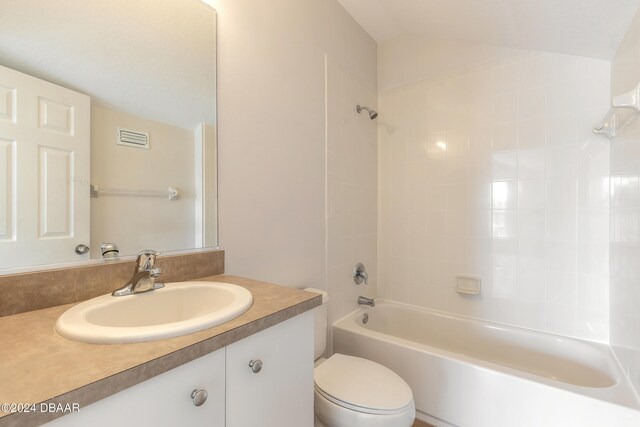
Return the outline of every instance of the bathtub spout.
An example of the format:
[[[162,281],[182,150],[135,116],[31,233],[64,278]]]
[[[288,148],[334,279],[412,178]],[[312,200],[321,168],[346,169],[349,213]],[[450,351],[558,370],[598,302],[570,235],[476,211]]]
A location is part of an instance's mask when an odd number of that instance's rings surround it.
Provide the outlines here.
[[[371,307],[375,307],[375,302],[373,298],[368,298],[361,296],[359,296],[357,301],[359,305],[367,305]]]

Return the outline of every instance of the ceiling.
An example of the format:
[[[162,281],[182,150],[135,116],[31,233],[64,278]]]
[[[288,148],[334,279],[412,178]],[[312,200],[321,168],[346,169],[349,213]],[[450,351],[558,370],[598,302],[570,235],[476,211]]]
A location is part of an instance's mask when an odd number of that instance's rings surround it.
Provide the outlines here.
[[[93,103],[154,120],[193,130],[200,122],[215,123],[215,10],[198,0],[114,0],[104,1],[70,0],[59,1],[43,0],[0,0],[0,15],[4,19],[0,29],[0,64],[39,78],[90,95]]]
[[[603,59],[612,59],[640,4],[640,0],[338,0],[365,30],[379,43],[401,35],[416,34],[440,39],[471,42],[531,50],[540,50]]]

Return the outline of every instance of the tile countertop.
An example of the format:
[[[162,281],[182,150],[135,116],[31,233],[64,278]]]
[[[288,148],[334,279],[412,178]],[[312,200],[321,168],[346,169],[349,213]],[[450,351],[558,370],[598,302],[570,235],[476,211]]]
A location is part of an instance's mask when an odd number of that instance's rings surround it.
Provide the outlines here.
[[[79,403],[80,408],[174,368],[304,312],[321,305],[321,297],[317,294],[229,275],[220,275],[198,279],[206,281],[228,282],[245,287],[252,293],[254,300],[250,309],[239,317],[221,325],[195,333],[173,338],[148,342],[124,344],[90,344],[72,341],[57,335],[54,329],[55,321],[71,304],[17,314],[0,318],[0,403],[35,403],[37,408],[42,403],[68,404]],[[15,426],[37,426],[64,414],[48,412],[8,413],[0,411],[0,427]]]

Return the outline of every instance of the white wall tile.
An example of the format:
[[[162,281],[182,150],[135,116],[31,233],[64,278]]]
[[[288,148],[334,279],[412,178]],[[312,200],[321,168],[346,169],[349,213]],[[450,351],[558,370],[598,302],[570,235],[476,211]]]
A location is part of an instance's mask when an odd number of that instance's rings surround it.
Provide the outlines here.
[[[507,122],[515,122],[517,119],[517,108],[513,108],[517,105],[517,96],[515,92],[494,96],[489,101],[492,114],[492,124],[501,124]]]
[[[518,208],[523,209],[544,209],[546,205],[546,181],[543,179],[534,179],[532,180],[522,180],[518,181]]]
[[[492,184],[492,192],[491,190],[492,201],[491,205],[493,209],[516,209],[518,206],[518,182],[514,180],[512,181],[494,181]]]
[[[605,312],[609,309],[609,279],[605,276],[599,276],[579,274],[577,277],[577,298],[578,305],[584,308],[592,309]]]
[[[518,92],[518,120],[521,120],[540,117],[544,117],[546,112],[546,103],[545,92],[538,89],[528,89]]]
[[[551,332],[563,335],[577,335],[577,310],[576,306],[551,303],[547,303],[545,308],[547,316],[546,317],[546,329]]]
[[[446,157],[447,143],[447,137],[446,132],[440,132],[436,133],[433,133],[428,136],[426,147],[426,151],[429,158],[435,159],[444,158]]]
[[[577,276],[575,273],[571,273],[552,271],[547,271],[546,280],[546,293],[547,301],[554,303],[569,305],[577,305]]]
[[[469,150],[469,132],[465,129],[455,129],[457,130],[447,131],[447,147],[446,151],[447,153],[447,157],[451,157],[464,156],[468,154]]]
[[[578,296],[584,307],[584,317],[589,319],[588,331],[597,333],[599,325],[606,322],[605,315],[609,309],[609,333],[611,345],[633,385],[636,393],[640,393],[640,349],[640,336],[634,326],[638,324],[638,308],[637,303],[640,298],[640,238],[638,230],[638,217],[636,209],[640,201],[638,186],[640,171],[640,124],[636,122],[622,132],[619,137],[612,140],[610,146],[611,197],[610,226],[610,278],[588,276],[584,278],[585,286]],[[640,59],[640,13],[636,15],[616,55],[611,62],[611,83],[612,93],[617,94],[629,90],[637,84]],[[585,206],[598,208],[609,208],[597,197],[596,184],[580,192]],[[609,290],[608,307],[602,309],[597,302],[606,294],[605,287]]]
[[[587,178],[580,178],[578,185],[578,207],[586,209],[609,209],[609,177],[589,177]]]
[[[518,230],[518,212],[515,210],[494,210],[492,216],[492,237],[497,238],[516,238]]]
[[[462,210],[467,209],[468,195],[468,189],[467,184],[462,183],[460,184],[450,184],[443,186],[445,194],[445,205],[446,209],[453,210]]]
[[[536,148],[534,149],[530,149],[520,150],[518,153],[518,179],[526,179],[545,178],[545,148]]]
[[[329,120],[327,124],[326,189],[326,289],[330,293],[329,322],[333,322],[356,308],[356,292],[369,296],[375,296],[377,292],[378,272],[378,148],[376,142],[376,127],[374,123],[360,120]],[[408,203],[412,202],[410,179],[417,180],[416,169],[409,173],[408,160],[420,159],[425,165],[428,159],[426,139],[409,143],[405,139],[399,138],[383,148],[386,155],[381,157],[381,170],[387,177],[385,185],[394,190],[384,195],[389,201],[407,207],[399,210],[386,210],[379,222],[393,231],[384,240],[386,253],[394,255],[393,261],[382,262],[381,271],[386,279],[397,278],[408,279],[407,265],[403,258],[409,255],[410,240],[408,231],[411,227],[424,232],[427,224],[419,224],[419,215],[409,215]],[[337,105],[352,105],[352,97],[365,100],[375,108],[375,90],[366,86],[357,78],[348,74],[333,66],[334,79],[329,79],[327,89],[328,108],[335,110]],[[355,262],[364,262],[369,274],[369,284],[357,289],[350,275]],[[391,295],[391,287],[380,288],[380,294]],[[381,138],[381,145],[391,141]],[[331,127],[341,126],[338,132]],[[342,114],[354,114],[351,110]],[[352,167],[357,163],[359,168]],[[426,179],[426,175],[418,178]]]
[[[609,243],[609,211],[603,209],[601,210],[579,210],[577,216],[577,237],[579,241],[588,242],[594,242]]]
[[[575,179],[547,179],[547,208],[552,209],[576,209],[577,201],[577,183]]]
[[[492,157],[492,176],[493,180],[503,180],[516,179],[518,174],[518,154],[515,150],[511,152],[502,152],[494,153]]]
[[[491,190],[492,184],[487,180],[471,180],[468,185],[468,205],[470,209],[487,209],[491,208]]]
[[[602,138],[598,138],[582,142],[579,146],[578,153],[578,167],[581,174],[591,177],[605,176],[609,176],[609,161],[610,157],[609,148],[609,141]]]
[[[578,247],[578,254],[577,258],[578,262],[578,269],[582,274],[593,275],[609,276],[609,247],[608,243],[581,243]]]
[[[521,239],[539,239],[540,237],[545,235],[545,210],[534,210],[520,209],[518,212],[518,237]]]
[[[548,145],[575,145],[576,139],[576,121],[574,116],[570,114],[567,114],[567,111],[560,111],[561,115],[552,115],[546,117],[546,141]]]
[[[518,145],[518,130],[516,122],[512,122],[495,125],[492,128],[492,151],[503,151],[516,149]]]
[[[446,224],[446,210],[429,210],[425,213],[426,219],[426,224],[425,237],[444,236]]]
[[[606,339],[607,304],[598,305],[609,286],[606,276],[607,245],[610,231],[613,236],[640,236],[640,173],[632,176],[633,161],[620,162],[613,201],[621,206],[634,206],[638,214],[617,214],[609,227],[609,159],[613,154],[613,145],[591,134],[591,125],[601,116],[601,100],[610,97],[607,61],[582,59],[558,54],[524,52],[519,57],[471,69],[436,83],[427,81],[382,93],[379,101],[385,122],[380,128],[380,141],[393,141],[397,148],[380,147],[380,192],[381,196],[380,249],[384,254],[390,244],[393,256],[381,258],[380,272],[401,271],[387,286],[404,288],[393,292],[394,298],[405,298],[427,306],[553,332],[599,340]],[[479,298],[465,301],[452,291],[454,275],[463,272],[481,275],[485,294]],[[640,276],[640,267],[634,267],[632,254],[619,249],[619,270]],[[587,82],[594,96],[577,93],[577,82]],[[625,153],[635,153],[635,147],[624,145]],[[355,238],[355,251],[364,239]],[[418,259],[422,261],[412,268],[407,266]],[[387,135],[386,128],[393,128],[393,135]],[[390,151],[391,160],[381,155]]]
[[[517,264],[519,267],[536,269],[544,269],[546,264],[545,255],[545,242],[539,235],[534,239],[518,239],[517,244]]]
[[[446,236],[463,237],[467,237],[469,233],[469,217],[470,213],[466,210],[448,210],[446,213]]]
[[[523,120],[518,122],[517,133],[518,131],[518,147],[522,148],[540,146],[544,146],[546,143],[546,132],[545,117],[535,118]]]
[[[577,148],[575,144],[564,144],[560,145],[548,146],[546,153],[547,157],[546,162],[546,171],[547,177],[551,178],[568,179],[575,178],[577,174]]]
[[[483,238],[487,239],[491,237],[491,209],[475,209],[473,210],[469,210],[466,219],[468,223],[467,231],[469,236],[475,238]]]
[[[518,251],[518,239],[494,239],[492,243],[493,263],[494,266],[509,267],[517,267]]]
[[[557,241],[575,241],[577,238],[576,211],[574,210],[550,210],[547,211],[547,221],[546,236],[548,240]]]
[[[515,91],[518,87],[518,81],[523,65],[520,61],[511,61],[502,65],[491,68],[491,92],[495,95],[503,94]]]
[[[576,242],[546,241],[546,245],[545,254],[546,258],[545,262],[547,270],[563,272],[569,272],[573,273],[577,272],[577,250],[578,246]]]
[[[517,296],[517,269],[509,267],[494,267],[493,272],[493,294],[501,296]]]
[[[449,184],[456,183],[467,182],[469,170],[468,165],[468,161],[466,155],[461,157],[457,157],[447,158],[445,162],[446,175],[446,179],[445,183]]]
[[[518,273],[517,296],[529,301],[541,301],[545,300],[545,269],[518,268]]]

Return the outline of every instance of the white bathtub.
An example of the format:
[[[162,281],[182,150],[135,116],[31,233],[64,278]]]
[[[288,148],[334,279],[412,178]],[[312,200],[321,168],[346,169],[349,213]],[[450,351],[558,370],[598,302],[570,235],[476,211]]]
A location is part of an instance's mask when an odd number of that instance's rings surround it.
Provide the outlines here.
[[[333,348],[335,352],[367,358],[387,366],[405,379],[412,388],[419,418],[439,426],[488,427],[555,426],[640,427],[640,405],[609,348],[605,345],[462,317],[455,316],[393,302],[378,300],[375,308],[363,308],[333,324]],[[363,325],[363,315],[367,313],[369,321]]]

